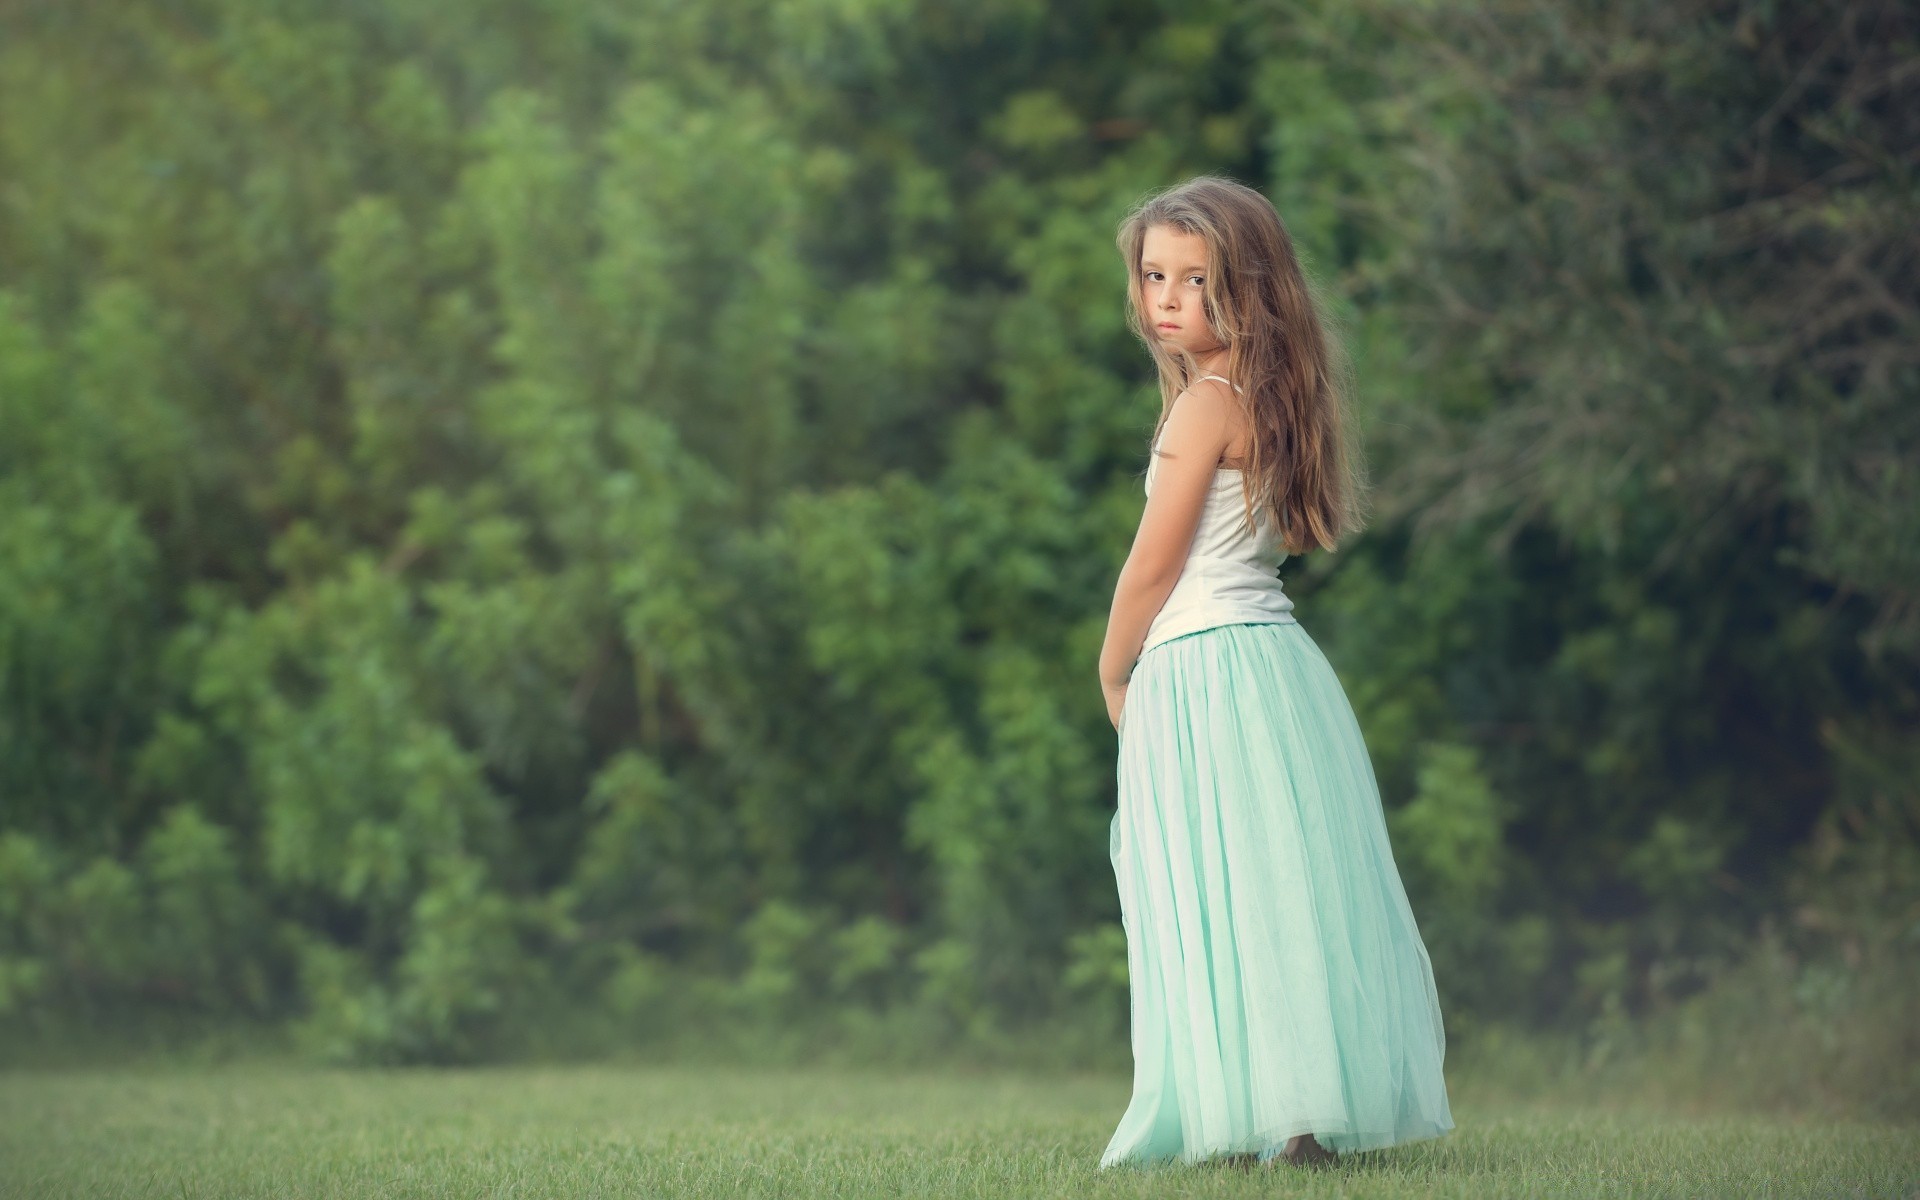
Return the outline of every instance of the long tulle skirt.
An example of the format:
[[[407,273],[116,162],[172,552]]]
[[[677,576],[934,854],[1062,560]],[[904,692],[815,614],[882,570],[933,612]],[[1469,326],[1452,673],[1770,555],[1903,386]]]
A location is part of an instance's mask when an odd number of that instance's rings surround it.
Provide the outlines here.
[[[1454,1128],[1443,1075],[1444,1035],[1431,965],[1395,865],[1374,772],[1352,708],[1329,662],[1299,622],[1218,626],[1149,648],[1136,665],[1120,719],[1117,812],[1111,824],[1111,851],[1127,943],[1134,1076],[1132,1098],[1099,1166],[1251,1153],[1272,1159],[1294,1135],[1310,1132],[1329,1149],[1346,1153],[1439,1136]]]

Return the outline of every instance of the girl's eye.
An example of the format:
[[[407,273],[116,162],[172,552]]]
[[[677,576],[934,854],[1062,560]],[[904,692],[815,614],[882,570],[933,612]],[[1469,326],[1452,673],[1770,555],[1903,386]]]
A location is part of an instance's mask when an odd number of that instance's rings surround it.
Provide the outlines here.
[[[1204,277],[1199,275],[1193,275],[1188,277],[1189,280],[1194,282],[1196,286],[1204,286]]]

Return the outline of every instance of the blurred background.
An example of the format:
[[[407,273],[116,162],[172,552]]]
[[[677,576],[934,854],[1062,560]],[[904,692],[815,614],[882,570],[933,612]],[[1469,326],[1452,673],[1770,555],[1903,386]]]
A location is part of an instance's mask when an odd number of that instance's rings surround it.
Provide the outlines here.
[[[1279,208],[1353,355],[1375,510],[1366,533],[1283,572],[1359,712],[1448,1020],[1450,1067],[1524,1075],[1656,1069],[1666,1084],[1911,1116],[1920,1101],[1920,147],[1920,14],[1899,2],[870,0],[166,0],[121,4],[13,0],[0,14],[0,1062],[40,1065],[157,1051],[378,1064],[696,1055],[1128,1067],[1126,960],[1107,846],[1115,757],[1095,672],[1112,586],[1136,525],[1157,393],[1148,356],[1125,326],[1115,223],[1145,193],[1205,171],[1259,187]]]

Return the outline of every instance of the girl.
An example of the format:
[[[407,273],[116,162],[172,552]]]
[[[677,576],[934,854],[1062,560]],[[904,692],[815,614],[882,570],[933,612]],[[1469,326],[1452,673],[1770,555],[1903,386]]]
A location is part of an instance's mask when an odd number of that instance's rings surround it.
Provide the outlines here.
[[[1098,669],[1118,737],[1118,802],[1110,843],[1128,949],[1134,1074],[1132,1099],[1101,1158],[1101,1167],[1158,1160],[1329,1163],[1339,1154],[1438,1136],[1454,1128],[1443,1077],[1444,1037],[1431,966],[1395,866],[1371,762],[1348,699],[1275,574],[1287,555],[1332,548],[1357,527],[1359,479],[1342,414],[1346,399],[1337,361],[1281,219],[1261,193],[1220,177],[1201,177],[1148,199],[1124,220],[1117,240],[1131,278],[1127,314],[1157,363],[1163,400],[1146,477],[1146,510],[1117,585]]]

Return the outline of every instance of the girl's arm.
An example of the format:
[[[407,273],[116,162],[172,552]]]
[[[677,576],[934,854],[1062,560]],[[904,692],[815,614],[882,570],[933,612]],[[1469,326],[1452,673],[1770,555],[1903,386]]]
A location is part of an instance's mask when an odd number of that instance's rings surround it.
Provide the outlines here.
[[[1125,686],[1152,622],[1181,574],[1220,461],[1231,437],[1234,398],[1223,383],[1203,381],[1177,396],[1162,431],[1162,452],[1136,537],[1117,582],[1099,665],[1102,689],[1111,693]]]

